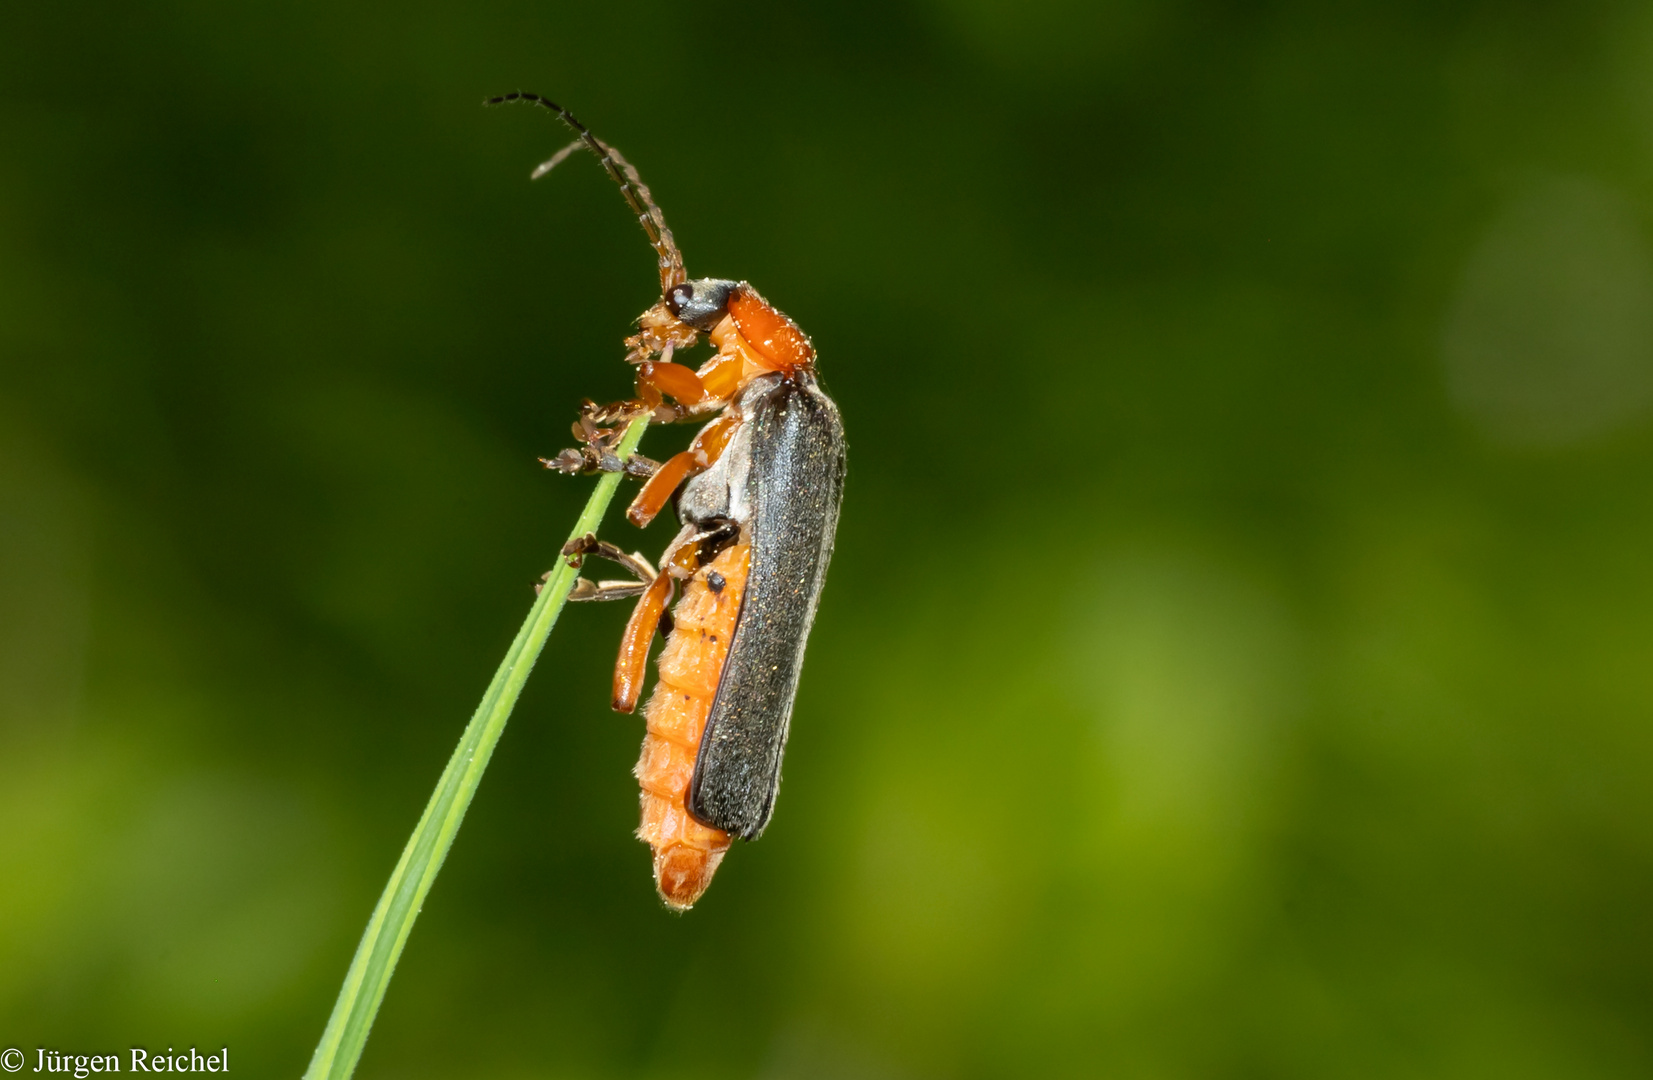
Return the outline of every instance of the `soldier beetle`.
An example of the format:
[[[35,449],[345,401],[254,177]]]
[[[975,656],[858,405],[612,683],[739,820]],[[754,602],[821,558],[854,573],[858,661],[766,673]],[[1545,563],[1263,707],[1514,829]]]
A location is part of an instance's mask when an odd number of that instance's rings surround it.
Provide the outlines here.
[[[644,527],[671,501],[681,526],[656,565],[588,534],[562,551],[576,565],[592,554],[627,568],[636,581],[579,580],[570,599],[586,601],[638,598],[621,642],[613,683],[613,709],[627,714],[636,710],[653,636],[668,628],[654,691],[645,707],[646,735],[635,773],[641,786],[642,822],[637,835],[652,846],[656,888],[669,908],[686,910],[702,895],[733,838],[757,839],[771,818],[804,653],[834,545],[845,471],[845,443],[839,410],[816,382],[814,344],[795,324],[744,281],[688,277],[671,231],[633,165],[562,107],[542,96],[518,92],[491,99],[488,104],[521,101],[550,110],[575,131],[577,139],[532,173],[537,179],[582,146],[596,155],[634,212],[657,255],[662,298],[640,316],[625,359],[636,367],[636,398],[600,407],[588,401],[573,429],[581,444],[544,463],[567,474],[622,470],[647,480],[626,513],[632,524]],[[637,456],[621,462],[611,450],[626,422],[642,414],[666,422],[709,420],[684,451],[659,464]],[[674,361],[704,335],[717,351],[696,370]]]

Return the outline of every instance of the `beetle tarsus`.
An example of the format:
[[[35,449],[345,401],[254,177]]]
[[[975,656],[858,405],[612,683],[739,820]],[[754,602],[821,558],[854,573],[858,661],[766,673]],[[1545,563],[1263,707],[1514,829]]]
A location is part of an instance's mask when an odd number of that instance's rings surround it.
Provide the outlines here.
[[[576,579],[568,600],[576,602],[596,602],[635,598],[646,591],[657,575],[653,567],[639,554],[625,552],[611,543],[599,540],[594,533],[588,533],[565,544],[560,553],[572,568],[581,568],[586,555],[593,555],[618,564],[633,575],[634,581],[613,580],[593,581],[583,577]]]
[[[638,454],[622,461],[615,453],[596,450],[588,446],[581,448],[569,448],[562,451],[555,457],[537,459],[548,469],[571,475],[589,475],[605,473],[618,473],[635,478],[646,479],[659,469],[659,463]]]
[[[584,555],[594,555],[622,566],[645,586],[654,580],[656,573],[654,567],[639,553],[627,553],[612,543],[599,540],[594,533],[588,533],[565,544],[560,553],[567,559],[570,566],[577,568],[581,566]]]
[[[651,407],[646,403],[638,399],[628,399],[601,405],[588,399],[582,404],[581,421],[589,420],[593,425],[618,425],[627,424],[638,417],[647,414]]]
[[[608,580],[597,582],[582,577],[577,579],[568,599],[573,602],[599,602],[637,598],[649,587],[647,583],[628,581],[612,581]]]
[[[592,471],[585,450],[569,448],[561,451],[553,458],[543,458],[538,459],[546,469],[560,472],[566,475],[579,475]]]
[[[660,467],[660,463],[642,455],[634,453],[624,461],[622,470],[626,475],[641,479],[646,479],[653,476]]]
[[[633,476],[646,476],[651,474],[649,459],[634,455],[623,461],[614,451],[622,433],[620,427],[603,427],[605,423],[628,422],[649,410],[642,402],[619,402],[601,407],[587,398],[570,430],[581,446],[562,450],[553,458],[539,458],[545,467],[569,475],[589,475],[599,473],[623,473]]]

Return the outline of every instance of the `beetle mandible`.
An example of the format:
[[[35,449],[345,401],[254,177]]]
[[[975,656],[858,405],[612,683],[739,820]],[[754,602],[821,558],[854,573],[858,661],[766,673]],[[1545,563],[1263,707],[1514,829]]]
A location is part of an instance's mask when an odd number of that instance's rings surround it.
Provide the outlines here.
[[[845,443],[838,408],[817,384],[814,345],[796,325],[743,281],[713,278],[689,279],[671,231],[633,165],[562,107],[539,95],[517,92],[490,99],[488,105],[520,100],[552,111],[574,130],[578,138],[533,172],[537,179],[582,146],[596,155],[635,213],[658,257],[662,299],[640,315],[638,332],[624,340],[636,370],[636,398],[603,407],[588,401],[573,429],[582,445],[544,463],[567,474],[622,470],[648,479],[626,512],[632,524],[645,527],[671,500],[682,526],[655,566],[591,535],[570,543],[562,553],[575,564],[591,554],[625,566],[637,581],[577,581],[571,600],[639,598],[622,637],[613,683],[613,709],[635,711],[655,630],[669,628],[654,691],[645,708],[647,732],[635,772],[641,788],[640,838],[651,845],[657,889],[668,907],[684,911],[702,895],[733,838],[757,839],[771,817],[804,651],[833,549],[845,471]],[[709,420],[686,450],[659,464],[637,456],[621,462],[611,449],[625,423],[645,413],[658,422]],[[694,346],[704,334],[717,352],[696,370],[672,361],[675,354]]]

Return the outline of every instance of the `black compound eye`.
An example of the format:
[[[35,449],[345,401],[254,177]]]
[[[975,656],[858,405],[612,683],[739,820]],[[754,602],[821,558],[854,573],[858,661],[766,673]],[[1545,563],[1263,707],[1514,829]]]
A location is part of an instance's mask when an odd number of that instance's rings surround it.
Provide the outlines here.
[[[666,305],[674,316],[681,318],[685,308],[693,303],[695,290],[693,283],[683,283],[672,288],[666,298]]]
[[[675,317],[698,330],[710,331],[725,314],[730,297],[739,286],[738,282],[720,279],[699,279],[675,286],[665,297],[665,304]]]

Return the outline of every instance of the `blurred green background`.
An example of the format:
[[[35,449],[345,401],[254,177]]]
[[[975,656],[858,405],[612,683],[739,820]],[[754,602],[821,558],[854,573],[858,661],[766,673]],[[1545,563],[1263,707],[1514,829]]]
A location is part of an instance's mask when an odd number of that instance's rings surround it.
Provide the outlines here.
[[[1653,18],[1647,4],[922,0],[824,5],[7,4],[0,48],[0,1045],[82,1052],[228,1044],[237,1075],[291,1077],[303,1070],[376,894],[591,483],[544,473],[581,399],[627,392],[620,338],[656,294],[650,251],[600,169],[584,156],[533,185],[527,171],[567,139],[543,112],[479,108],[486,94],[529,88],[561,99],[642,168],[697,274],[748,278],[812,334],[850,434],[850,476],[837,554],[807,663],[777,815],[762,843],[735,849],[697,910],[674,918],[654,898],[630,774],[642,726],[605,708],[622,606],[572,607],[558,626],[407,950],[360,1068],[362,1077],[1629,1077],[1653,1073]],[[639,538],[613,515],[612,536],[656,553],[670,526]],[[689,437],[684,429],[649,432],[657,458]]]

